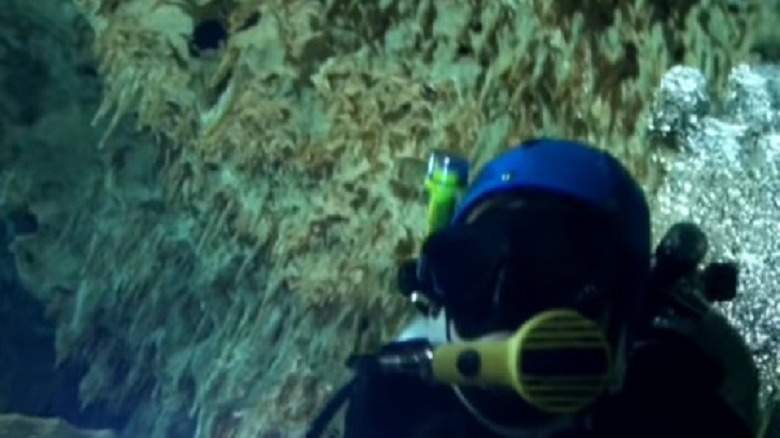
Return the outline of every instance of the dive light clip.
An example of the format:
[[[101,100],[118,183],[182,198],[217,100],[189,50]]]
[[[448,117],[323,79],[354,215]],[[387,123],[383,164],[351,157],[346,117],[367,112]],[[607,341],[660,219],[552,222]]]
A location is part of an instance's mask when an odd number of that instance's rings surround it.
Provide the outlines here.
[[[442,307],[442,303],[438,302],[428,291],[430,289],[422,272],[423,268],[420,260],[415,258],[403,262],[399,267],[397,273],[397,281],[398,289],[417,309],[421,314],[427,317],[434,317],[438,314]]]

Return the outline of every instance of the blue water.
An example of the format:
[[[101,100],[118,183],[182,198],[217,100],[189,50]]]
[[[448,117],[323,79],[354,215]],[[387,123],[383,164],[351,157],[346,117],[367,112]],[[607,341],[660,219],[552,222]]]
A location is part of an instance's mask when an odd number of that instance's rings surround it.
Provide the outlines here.
[[[81,410],[79,399],[79,383],[88,368],[84,364],[71,362],[55,366],[54,325],[46,317],[44,307],[30,294],[24,290],[18,279],[12,256],[7,249],[14,232],[23,233],[34,231],[35,224],[25,215],[4,215],[0,232],[0,334],[0,411],[46,417],[60,417],[79,427],[121,429],[128,421],[127,415],[113,411],[103,404],[97,403]]]

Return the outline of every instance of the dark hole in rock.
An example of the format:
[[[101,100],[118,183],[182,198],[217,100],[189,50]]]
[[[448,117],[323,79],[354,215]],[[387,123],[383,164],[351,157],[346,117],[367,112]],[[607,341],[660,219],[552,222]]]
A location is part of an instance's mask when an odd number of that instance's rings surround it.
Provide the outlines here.
[[[196,55],[200,52],[219,49],[228,39],[228,33],[226,28],[223,23],[216,19],[207,19],[197,24],[194,30],[192,38],[192,46]]]
[[[8,218],[13,234],[17,236],[33,234],[37,232],[39,228],[37,217],[26,208],[18,208],[8,212]]]

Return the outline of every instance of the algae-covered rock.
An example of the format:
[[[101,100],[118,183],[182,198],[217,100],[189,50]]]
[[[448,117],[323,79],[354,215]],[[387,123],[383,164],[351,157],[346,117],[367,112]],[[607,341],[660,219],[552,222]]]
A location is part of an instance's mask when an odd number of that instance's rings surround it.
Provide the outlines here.
[[[116,438],[116,433],[106,430],[95,431],[85,430],[80,430],[61,420],[53,419],[42,419],[10,414],[2,414],[0,417],[0,436],[7,438]]]
[[[762,11],[756,7],[734,7],[720,1],[526,1],[188,0],[75,0],[91,29],[103,87],[101,107],[95,112],[101,135],[60,150],[26,145],[6,160],[28,179],[0,178],[9,187],[1,201],[27,205],[44,226],[41,232],[16,242],[19,267],[36,295],[47,301],[58,322],[59,355],[89,357],[93,367],[82,385],[85,402],[105,398],[119,404],[140,394],[149,401],[129,429],[143,436],[297,436],[345,374],[341,362],[352,349],[369,347],[392,335],[411,309],[392,293],[397,262],[413,255],[424,237],[425,205],[421,182],[424,159],[433,149],[452,149],[480,164],[504,148],[531,136],[554,135],[590,141],[617,154],[652,191],[659,176],[643,135],[652,92],[664,71],[678,62],[698,67],[719,87],[731,65],[749,58],[750,29]],[[43,182],[21,185],[45,172],[69,195],[45,192]],[[125,127],[133,122],[143,135],[132,137]],[[77,153],[82,160],[39,155]],[[88,199],[63,207],[62,199]]]

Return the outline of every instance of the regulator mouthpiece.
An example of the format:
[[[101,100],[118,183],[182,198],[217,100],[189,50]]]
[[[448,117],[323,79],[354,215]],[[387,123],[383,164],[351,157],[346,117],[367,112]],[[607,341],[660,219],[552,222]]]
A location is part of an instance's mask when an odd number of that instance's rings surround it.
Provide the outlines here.
[[[613,378],[612,350],[606,336],[597,324],[572,309],[554,309],[542,313],[527,321],[510,339],[502,341],[480,341],[441,345],[433,352],[433,380],[441,383],[511,388],[530,405],[543,412],[555,415],[575,414],[587,408],[607,390]]]
[[[456,154],[444,151],[435,151],[429,156],[428,169],[425,184],[429,194],[428,221],[427,236],[447,226],[452,219],[459,197],[468,184],[470,165],[466,159]]]

